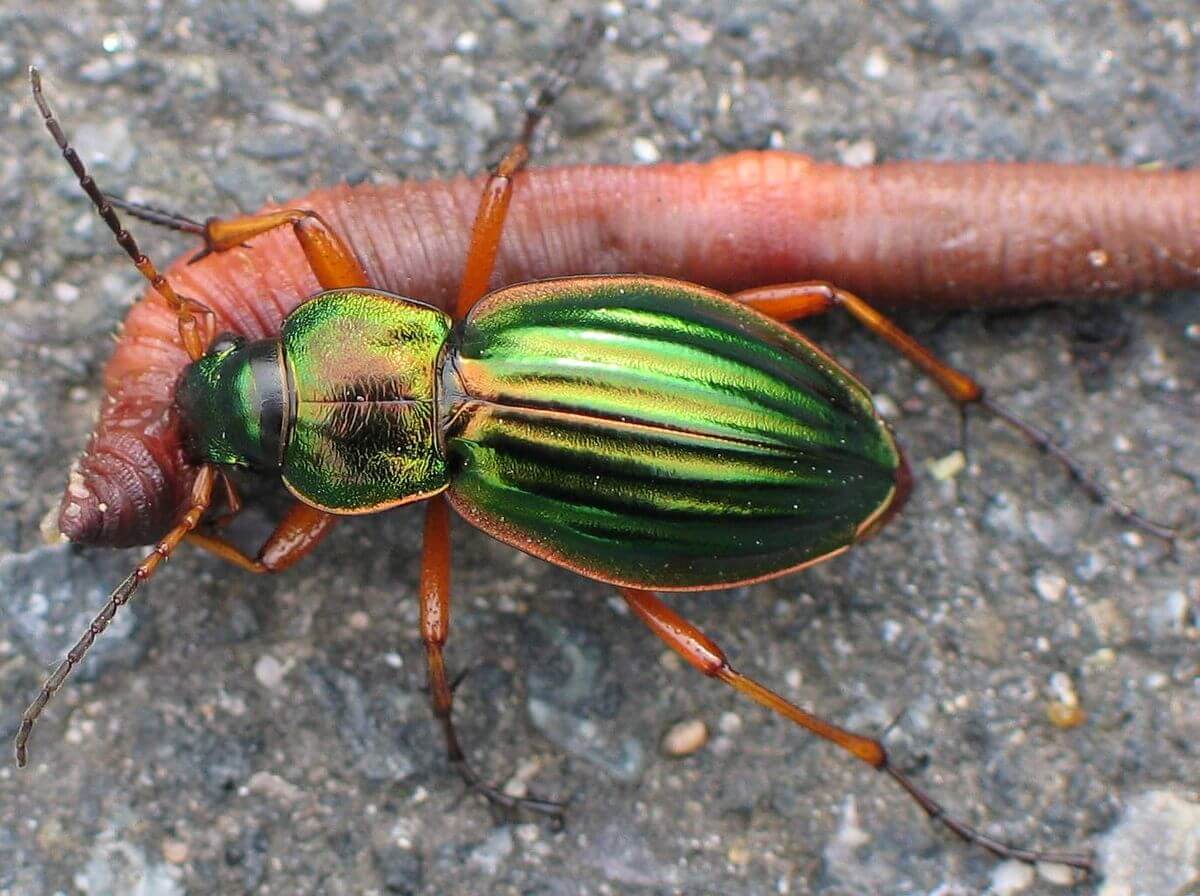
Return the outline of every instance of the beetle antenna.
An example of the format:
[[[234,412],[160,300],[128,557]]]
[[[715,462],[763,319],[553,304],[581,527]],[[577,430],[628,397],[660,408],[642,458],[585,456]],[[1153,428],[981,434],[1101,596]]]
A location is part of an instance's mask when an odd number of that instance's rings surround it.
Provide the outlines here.
[[[151,261],[141,250],[132,235],[124,228],[109,199],[102,193],[75,150],[69,143],[61,126],[55,117],[43,93],[40,73],[36,67],[30,66],[29,77],[32,94],[46,127],[79,181],[80,186],[91,201],[120,246],[127,254],[142,275],[165,301],[176,317],[181,340],[185,349],[193,360],[200,358],[213,335],[214,325],[211,310],[196,301],[179,296]],[[205,321],[202,334],[200,321]]]
[[[538,125],[549,109],[576,78],[583,62],[592,48],[603,36],[603,24],[597,15],[589,14],[573,14],[568,25],[564,40],[547,70],[543,84],[526,106],[526,116],[518,143],[529,144]]]
[[[65,682],[70,673],[82,660],[98,636],[106,630],[120,608],[133,597],[140,584],[147,580],[164,560],[168,559],[174,550],[197,525],[210,504],[215,481],[218,474],[217,468],[211,465],[201,467],[192,488],[191,505],[173,529],[156,544],[153,550],[115,589],[104,606],[90,623],[87,629],[44,683],[40,693],[24,712],[14,744],[17,767],[25,767],[27,763],[27,744],[34,725],[48,703]]]

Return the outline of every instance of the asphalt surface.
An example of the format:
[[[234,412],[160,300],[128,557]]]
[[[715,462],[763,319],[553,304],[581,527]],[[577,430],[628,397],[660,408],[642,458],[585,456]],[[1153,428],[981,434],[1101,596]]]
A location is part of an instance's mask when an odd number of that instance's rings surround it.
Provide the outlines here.
[[[883,779],[686,669],[615,606],[611,592],[457,526],[452,668],[472,670],[460,692],[459,728],[486,777],[571,802],[567,827],[498,818],[446,768],[426,703],[416,616],[419,517],[409,510],[351,521],[295,572],[259,580],[185,550],[144,590],[42,720],[29,770],[0,765],[0,894],[606,894],[1078,894],[1182,896],[1200,888],[1200,552],[1191,540],[1171,552],[1099,511],[1054,468],[993,425],[974,423],[968,469],[951,477],[926,466],[957,447],[957,415],[925,383],[843,322],[809,328],[882,395],[917,471],[917,491],[905,514],[869,545],[806,573],[756,587],[686,597],[686,608],[741,666],[805,705],[885,740],[900,766],[983,830],[1021,844],[1096,849],[1102,874],[1070,886],[1055,867],[1029,872],[954,841]],[[138,279],[94,219],[35,116],[23,70],[37,61],[68,130],[106,185],[203,218],[337,181],[442,176],[485,168],[515,129],[515,115],[565,22],[566,6],[533,0],[412,2],[2,3],[0,17],[0,437],[0,732],[8,738],[40,681],[138,555],[47,545],[42,534],[98,407],[98,374]],[[1192,0],[995,4],[970,0],[713,4],[651,0],[602,4],[609,35],[547,125],[537,157],[541,163],[702,159],[739,148],[781,146],[829,159],[990,158],[1200,166],[1200,7]],[[1200,468],[1200,307],[1196,294],[1137,298],[1102,307],[902,318],[950,361],[978,372],[1007,404],[1052,428],[1118,494],[1166,519],[1196,518]],[[189,248],[186,241],[141,228],[147,248],[163,261]],[[1074,703],[1087,719],[1072,729],[1049,721]],[[265,531],[270,508],[252,511],[248,528]]]

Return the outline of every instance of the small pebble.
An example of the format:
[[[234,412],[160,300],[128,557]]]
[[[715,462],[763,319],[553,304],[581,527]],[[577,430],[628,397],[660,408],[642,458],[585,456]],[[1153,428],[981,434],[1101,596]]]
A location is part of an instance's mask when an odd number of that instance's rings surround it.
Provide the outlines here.
[[[1034,584],[1035,590],[1040,598],[1049,603],[1057,603],[1065,596],[1068,585],[1066,578],[1059,574],[1040,570],[1034,575]]]
[[[900,408],[890,396],[882,393],[879,393],[872,396],[872,401],[876,410],[881,417],[890,420],[894,420],[900,416]]]
[[[733,864],[739,866],[747,864],[750,860],[752,856],[751,852],[745,845],[737,844],[730,847],[727,854],[729,861]]]
[[[182,865],[188,860],[190,851],[188,846],[185,842],[172,838],[168,838],[162,842],[161,851],[164,859],[168,862],[175,865]]]
[[[313,16],[324,12],[327,5],[327,0],[289,0],[291,6],[299,13],[306,16]]]
[[[731,712],[726,712],[721,715],[718,724],[719,730],[726,735],[733,735],[739,733],[743,727],[743,723],[741,718],[737,713]]]
[[[1070,676],[1062,672],[1057,672],[1051,675],[1049,682],[1050,691],[1060,703],[1070,706],[1077,706],[1079,702],[1077,693],[1073,682]]]
[[[55,299],[60,302],[66,304],[71,304],[78,300],[80,293],[80,289],[72,284],[60,281],[53,284],[52,289]]]
[[[926,465],[932,476],[938,481],[945,481],[953,478],[960,474],[966,467],[966,459],[962,451],[956,450],[941,458],[928,461]]]
[[[0,277],[0,303],[8,303],[15,299],[17,292],[15,284],[6,277]]]
[[[657,162],[661,159],[661,152],[651,139],[643,137],[637,137],[633,139],[631,147],[633,156],[638,163],[651,164]]]
[[[662,752],[666,755],[672,757],[682,757],[690,755],[698,751],[707,743],[709,734],[707,726],[702,719],[691,719],[679,722],[672,726],[663,737],[661,743]]]
[[[874,164],[877,158],[877,148],[874,142],[866,139],[847,144],[839,152],[840,159],[843,164],[850,167],[864,167]]]
[[[1063,887],[1072,886],[1076,883],[1076,871],[1067,865],[1042,862],[1037,865],[1038,874],[1044,880],[1054,885]]]
[[[1082,708],[1055,701],[1048,704],[1046,710],[1048,719],[1055,727],[1066,730],[1077,728],[1086,722],[1087,714]]]
[[[278,688],[282,683],[287,671],[286,667],[270,654],[265,654],[256,661],[253,670],[255,677],[262,686],[272,690]]]
[[[864,63],[863,74],[868,80],[881,80],[886,77],[890,69],[890,64],[884,51],[880,48],[874,48],[869,53]]]
[[[479,42],[478,35],[472,31],[464,31],[457,36],[454,41],[454,48],[456,52],[466,55],[471,53],[478,48]]]
[[[1005,861],[996,866],[992,873],[990,888],[988,892],[997,896],[1013,896],[1026,890],[1033,884],[1035,876],[1034,869],[1027,864],[1016,861]]]

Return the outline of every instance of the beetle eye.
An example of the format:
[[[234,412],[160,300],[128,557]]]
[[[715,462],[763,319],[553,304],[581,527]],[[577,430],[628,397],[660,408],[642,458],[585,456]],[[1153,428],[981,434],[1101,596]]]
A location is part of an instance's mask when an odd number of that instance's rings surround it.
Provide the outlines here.
[[[243,337],[229,333],[223,333],[216,338],[209,348],[209,353],[216,354],[223,354],[236,349],[242,345],[245,341]]]

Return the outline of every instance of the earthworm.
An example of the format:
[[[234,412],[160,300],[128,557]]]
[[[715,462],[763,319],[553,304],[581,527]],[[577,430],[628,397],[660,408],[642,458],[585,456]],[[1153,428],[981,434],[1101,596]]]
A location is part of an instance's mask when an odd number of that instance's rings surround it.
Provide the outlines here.
[[[704,163],[533,169],[519,176],[493,287],[539,278],[611,272],[666,275],[729,291],[765,284],[826,279],[883,305],[934,309],[991,308],[1046,300],[1109,297],[1149,290],[1200,288],[1200,171],[1139,170],[1048,164],[898,162],[863,168],[839,167],[787,152],[743,152]],[[156,296],[147,293],[130,311],[104,377],[105,393],[96,430],[70,477],[58,520],[63,535],[78,543],[124,546],[151,542],[169,528],[187,497],[196,470],[187,460],[173,401],[175,382],[188,359],[178,341],[175,319]],[[374,286],[446,308],[456,292],[481,182],[460,180],[332,187],[287,204],[318,211],[357,253]],[[286,313],[319,289],[287,228],[257,238],[251,247],[173,264],[169,274],[178,291],[211,307],[221,329],[256,339],[274,335]]]

